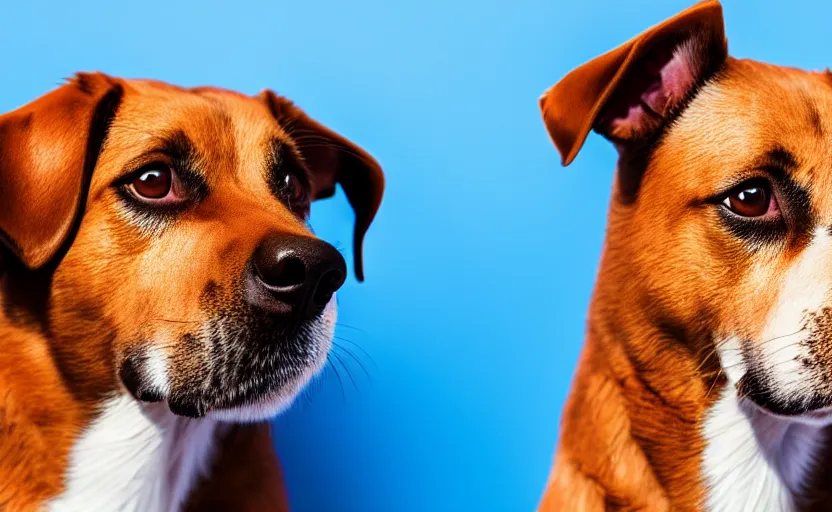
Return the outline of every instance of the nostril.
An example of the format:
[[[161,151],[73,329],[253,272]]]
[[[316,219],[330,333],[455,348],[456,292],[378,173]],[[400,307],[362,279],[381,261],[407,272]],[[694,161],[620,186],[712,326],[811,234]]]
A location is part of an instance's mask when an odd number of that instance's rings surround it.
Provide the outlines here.
[[[258,267],[258,272],[262,281],[269,286],[279,288],[288,288],[303,285],[306,280],[306,267],[303,261],[299,258],[293,255],[286,255],[265,268]]]
[[[341,254],[332,246],[322,241],[306,236],[281,235],[267,238],[257,247],[252,255],[247,271],[246,282],[248,298],[252,305],[283,315],[295,316],[298,321],[309,319],[321,313],[332,298],[334,293],[344,284],[346,277],[346,264]]]
[[[325,306],[329,301],[334,293],[343,283],[345,277],[343,273],[337,270],[330,270],[323,275],[320,280],[314,295],[313,300],[314,304],[320,307]]]

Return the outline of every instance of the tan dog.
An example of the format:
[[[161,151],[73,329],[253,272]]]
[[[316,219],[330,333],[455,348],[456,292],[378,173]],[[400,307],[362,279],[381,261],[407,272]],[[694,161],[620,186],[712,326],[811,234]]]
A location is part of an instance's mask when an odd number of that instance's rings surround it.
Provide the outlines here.
[[[566,165],[574,159],[591,129],[615,143],[619,158],[599,274],[589,314],[587,338],[564,414],[558,450],[541,511],[666,510],[751,511],[832,510],[832,487],[830,454],[832,414],[832,75],[828,72],[809,72],[728,57],[720,4],[712,0],[695,6],[571,72],[540,98],[545,124]]]
[[[0,232],[5,245],[0,262],[0,501],[1,510],[165,511],[178,509],[285,510],[286,502],[266,420],[282,410],[325,362],[333,334],[336,311],[334,294],[346,277],[345,263],[338,250],[313,236],[306,224],[310,200],[329,197],[339,182],[356,212],[355,247],[356,274],[362,279],[361,245],[382,198],[383,176],[378,164],[366,152],[314,121],[287,100],[266,90],[256,98],[212,88],[185,89],[157,82],[119,79],[84,73],[32,103],[0,117]]]

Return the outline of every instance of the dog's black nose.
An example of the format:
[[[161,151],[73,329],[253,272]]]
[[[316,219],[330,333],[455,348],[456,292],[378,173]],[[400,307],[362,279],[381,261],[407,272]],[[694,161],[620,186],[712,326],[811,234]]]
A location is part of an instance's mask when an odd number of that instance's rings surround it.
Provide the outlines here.
[[[317,316],[329,302],[334,292],[343,285],[346,275],[346,264],[340,252],[324,241],[307,236],[287,235],[273,235],[262,241],[251,258],[250,273],[248,277],[247,290],[249,301],[260,307],[274,312],[294,316],[299,320],[305,320]]]

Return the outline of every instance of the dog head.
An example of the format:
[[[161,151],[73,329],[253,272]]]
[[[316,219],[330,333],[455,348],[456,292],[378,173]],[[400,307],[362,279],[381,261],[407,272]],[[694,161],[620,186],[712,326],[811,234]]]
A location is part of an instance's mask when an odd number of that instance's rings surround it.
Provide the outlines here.
[[[154,81],[122,80],[95,73],[81,74],[37,100],[0,118],[0,232],[8,250],[1,264],[5,316],[23,327],[39,329],[49,339],[51,353],[72,392],[89,401],[123,387],[143,402],[166,401],[174,414],[246,421],[271,416],[287,405],[324,362],[333,336],[336,312],[335,293],[346,278],[345,261],[335,248],[314,236],[307,224],[310,201],[331,196],[339,183],[356,213],[354,243],[356,274],[362,280],[362,240],[380,204],[384,185],[380,165],[363,150],[309,117],[289,101],[267,90],[255,98],[213,88],[185,89]]]
[[[669,335],[653,342],[666,345],[660,352],[667,362],[679,351],[697,354],[703,369],[718,358],[720,369],[743,396],[773,413],[808,421],[829,420],[832,403],[832,75],[828,72],[809,72],[728,57],[720,3],[710,0],[697,5],[571,72],[542,96],[540,103],[546,127],[566,166],[573,160],[591,129],[613,142],[619,153],[602,274],[607,300],[629,303],[626,310]]]

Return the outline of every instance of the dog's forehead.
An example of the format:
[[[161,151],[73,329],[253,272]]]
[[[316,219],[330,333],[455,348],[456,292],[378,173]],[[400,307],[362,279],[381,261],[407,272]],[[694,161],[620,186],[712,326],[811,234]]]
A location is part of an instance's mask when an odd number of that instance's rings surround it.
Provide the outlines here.
[[[770,65],[752,61],[731,59],[718,77],[703,87],[673,126],[657,153],[657,157],[679,163],[699,179],[688,181],[688,185],[702,193],[710,193],[732,181],[738,173],[749,171],[768,154],[781,151],[793,157],[798,165],[792,170],[792,178],[830,200],[825,208],[832,215],[832,80],[827,72],[817,73]]]
[[[128,80],[123,103],[119,109],[119,114],[133,114],[144,117],[155,117],[162,121],[178,123],[184,122],[203,121],[210,119],[227,123],[231,121],[237,124],[245,124],[249,133],[252,129],[259,130],[277,129],[277,124],[267,107],[259,98],[232,91],[214,87],[205,87],[185,88],[165,83],[148,80]]]
[[[289,137],[272,115],[267,106],[258,98],[223,89],[204,87],[190,89],[151,80],[126,80],[123,98],[109,131],[102,162],[127,161],[145,152],[156,150],[171,138],[185,139],[205,161],[210,162],[209,171],[217,177],[223,174],[253,171],[261,167],[274,140],[288,141]]]

